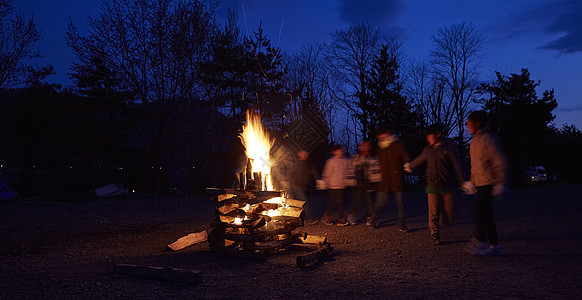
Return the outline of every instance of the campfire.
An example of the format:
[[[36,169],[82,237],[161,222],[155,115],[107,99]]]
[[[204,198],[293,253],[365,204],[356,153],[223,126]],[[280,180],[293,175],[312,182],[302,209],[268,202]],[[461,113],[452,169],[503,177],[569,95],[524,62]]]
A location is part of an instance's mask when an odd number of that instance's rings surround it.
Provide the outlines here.
[[[268,254],[307,244],[319,245],[318,252],[325,248],[330,252],[330,246],[322,246],[327,243],[325,237],[311,236],[295,230],[304,225],[304,210],[305,202],[288,198],[285,191],[274,191],[271,173],[272,163],[269,153],[274,142],[263,128],[259,114],[247,111],[247,122],[243,127],[243,131],[240,135],[247,159],[242,172],[239,173],[239,185],[237,189],[209,188],[208,191],[215,193],[213,200],[217,202],[217,220],[212,231],[208,236],[208,241],[212,251],[226,253],[241,256],[263,258]],[[300,256],[297,264],[303,264]]]

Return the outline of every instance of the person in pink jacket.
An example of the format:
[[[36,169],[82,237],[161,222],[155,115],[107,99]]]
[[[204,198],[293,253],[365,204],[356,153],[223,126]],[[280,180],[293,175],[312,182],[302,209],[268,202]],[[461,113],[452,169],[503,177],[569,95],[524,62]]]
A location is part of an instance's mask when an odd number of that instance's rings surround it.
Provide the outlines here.
[[[343,215],[344,213],[343,201],[347,178],[348,160],[344,156],[344,152],[341,146],[337,145],[332,147],[332,157],[327,160],[324,166],[322,178],[322,182],[323,188],[327,189],[329,196],[326,211],[321,220],[321,222],[327,225],[332,225],[333,223],[332,211],[337,208],[338,217],[336,223],[339,226],[347,226],[348,224]]]

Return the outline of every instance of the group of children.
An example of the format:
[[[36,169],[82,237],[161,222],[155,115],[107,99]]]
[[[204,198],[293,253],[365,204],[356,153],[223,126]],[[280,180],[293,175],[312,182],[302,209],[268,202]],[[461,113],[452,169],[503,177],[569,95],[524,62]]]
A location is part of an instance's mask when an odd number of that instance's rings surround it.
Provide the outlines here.
[[[485,129],[485,112],[477,111],[470,113],[466,122],[468,131],[474,136],[470,146],[471,171],[470,180],[467,181],[454,145],[444,139],[443,130],[438,124],[430,125],[426,131],[427,144],[419,156],[411,160],[404,146],[391,129],[381,129],[376,132],[378,143],[377,157],[371,155],[372,144],[368,141],[364,141],[359,144],[358,153],[347,159],[341,146],[333,146],[332,157],[326,161],[321,179],[317,181],[317,189],[327,189],[329,197],[326,211],[321,219],[322,224],[344,226],[358,224],[358,212],[363,204],[366,208],[366,224],[375,229],[378,225],[378,214],[386,204],[389,196],[393,197],[398,209],[398,229],[402,232],[409,232],[405,220],[405,207],[403,201],[403,181],[404,173],[422,165],[426,165],[426,189],[428,204],[428,225],[432,243],[438,245],[440,241],[440,221],[447,225],[453,224],[454,216],[453,193],[458,188],[467,194],[477,194],[473,212],[475,232],[466,250],[477,255],[502,255],[498,242],[497,233],[493,217],[493,199],[503,193],[506,169],[506,162],[496,137]],[[352,205],[345,219],[344,214],[344,194],[347,187],[351,187],[354,195]],[[305,166],[303,169],[315,176],[315,169]],[[304,170],[304,177],[296,174],[295,179],[310,177]],[[376,202],[372,201],[371,191],[376,191]],[[308,153],[304,152],[301,161],[306,161]]]

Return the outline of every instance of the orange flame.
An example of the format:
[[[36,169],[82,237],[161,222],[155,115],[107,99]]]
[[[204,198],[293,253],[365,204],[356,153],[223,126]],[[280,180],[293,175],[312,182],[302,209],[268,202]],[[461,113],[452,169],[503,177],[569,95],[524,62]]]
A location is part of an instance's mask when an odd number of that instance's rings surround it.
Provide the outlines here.
[[[244,147],[247,158],[251,158],[253,161],[253,172],[261,172],[263,177],[261,181],[266,182],[267,190],[273,190],[272,179],[270,175],[271,168],[270,153],[271,148],[274,142],[269,136],[267,132],[263,129],[261,121],[261,116],[248,110],[246,114],[247,122],[243,127],[243,131],[240,135],[241,141]]]

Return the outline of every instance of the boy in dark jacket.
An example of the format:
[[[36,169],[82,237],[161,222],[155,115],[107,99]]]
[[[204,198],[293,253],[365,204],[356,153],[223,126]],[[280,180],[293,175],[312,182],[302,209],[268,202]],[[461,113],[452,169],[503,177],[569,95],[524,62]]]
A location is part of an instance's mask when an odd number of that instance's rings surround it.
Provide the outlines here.
[[[454,210],[453,197],[453,192],[458,186],[462,186],[464,177],[455,148],[452,144],[443,139],[442,127],[436,123],[428,127],[426,131],[426,139],[428,144],[423,150],[421,154],[410,163],[405,164],[405,170],[411,173],[411,168],[419,167],[422,164],[426,164],[426,191],[428,199],[428,226],[430,230],[431,238],[434,244],[440,244],[439,220],[441,216],[441,212],[444,208],[443,220],[445,224],[452,222]],[[441,202],[444,207],[441,207]]]

